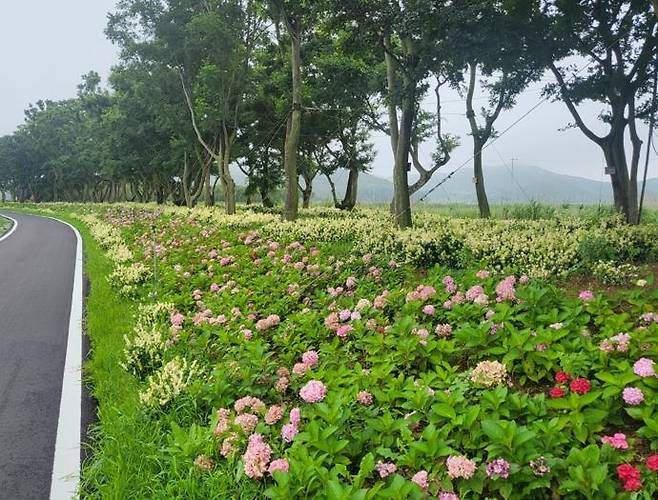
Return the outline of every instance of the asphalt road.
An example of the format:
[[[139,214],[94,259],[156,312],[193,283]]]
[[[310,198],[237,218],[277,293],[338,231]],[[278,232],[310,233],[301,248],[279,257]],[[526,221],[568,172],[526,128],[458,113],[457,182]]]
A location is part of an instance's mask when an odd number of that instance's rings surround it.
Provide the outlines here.
[[[44,499],[49,498],[66,351],[75,263],[76,239],[74,232],[64,224],[48,219],[19,214],[5,213],[18,221],[18,227],[12,235],[0,242],[0,499]]]

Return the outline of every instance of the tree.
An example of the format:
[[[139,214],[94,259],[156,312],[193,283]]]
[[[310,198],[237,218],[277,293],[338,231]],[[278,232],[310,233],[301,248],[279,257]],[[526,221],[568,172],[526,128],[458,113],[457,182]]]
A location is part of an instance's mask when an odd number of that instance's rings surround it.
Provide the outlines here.
[[[637,191],[638,171],[642,142],[637,132],[637,122],[647,114],[647,107],[641,100],[649,94],[652,78],[655,72],[656,18],[648,2],[629,0],[551,0],[546,2],[542,10],[547,27],[540,35],[538,42],[548,48],[549,67],[557,82],[547,88],[548,93],[558,91],[559,97],[565,104],[581,132],[602,150],[606,164],[606,171],[611,177],[615,208],[623,214],[628,223],[638,223],[638,195]],[[607,127],[606,135],[599,135],[587,125],[578,107],[586,100],[603,103],[607,109],[598,117]],[[585,69],[576,74],[574,66],[563,62],[566,57],[578,56],[590,61]],[[630,158],[626,152],[628,137],[631,147]]]

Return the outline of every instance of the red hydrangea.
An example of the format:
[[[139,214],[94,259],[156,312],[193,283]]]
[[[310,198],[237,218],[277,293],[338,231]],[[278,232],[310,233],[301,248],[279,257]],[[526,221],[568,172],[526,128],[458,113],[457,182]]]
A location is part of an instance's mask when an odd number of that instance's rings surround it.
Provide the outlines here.
[[[564,396],[565,395],[565,391],[563,388],[559,387],[554,387],[550,389],[549,394],[552,398],[560,398]]]
[[[581,378],[576,378],[571,382],[570,387],[572,391],[582,395],[588,393],[591,389],[591,383],[587,379]]]
[[[567,382],[570,380],[570,376],[567,372],[560,371],[555,374],[555,381],[558,383],[562,384]]]
[[[655,455],[650,455],[646,460],[646,464],[647,468],[653,471],[658,471],[658,454],[653,454]]]
[[[618,478],[622,481],[628,481],[634,479],[639,481],[640,475],[640,471],[635,467],[629,464],[622,464],[617,467],[617,474]]]
[[[623,483],[623,486],[624,490],[629,491],[637,491],[641,489],[642,485],[640,480],[638,479],[633,478],[628,480]]]

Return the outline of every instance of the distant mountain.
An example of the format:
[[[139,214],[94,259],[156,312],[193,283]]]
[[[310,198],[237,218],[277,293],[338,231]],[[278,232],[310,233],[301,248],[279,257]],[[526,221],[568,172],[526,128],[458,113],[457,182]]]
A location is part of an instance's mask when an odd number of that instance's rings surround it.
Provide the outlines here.
[[[612,191],[609,177],[602,182],[575,176],[564,175],[533,166],[515,166],[512,172],[511,167],[499,166],[486,166],[484,170],[485,182],[488,198],[491,203],[520,203],[534,201],[549,203],[591,204],[612,202]],[[475,190],[473,183],[472,170],[468,167],[464,167],[428,196],[425,201],[432,203],[461,203],[472,204],[476,203]],[[369,174],[360,174],[358,190],[360,203],[389,203],[393,195],[393,183],[389,180]],[[314,183],[312,199],[316,202],[326,202],[332,200],[329,182],[323,177],[317,177]],[[658,178],[648,180],[646,198],[647,204],[658,205]],[[346,171],[342,171],[332,176],[340,199],[344,194],[348,176]],[[413,198],[417,199],[449,174],[453,170],[447,168],[444,173],[437,175]],[[247,182],[242,173],[235,172],[236,182],[243,185]]]

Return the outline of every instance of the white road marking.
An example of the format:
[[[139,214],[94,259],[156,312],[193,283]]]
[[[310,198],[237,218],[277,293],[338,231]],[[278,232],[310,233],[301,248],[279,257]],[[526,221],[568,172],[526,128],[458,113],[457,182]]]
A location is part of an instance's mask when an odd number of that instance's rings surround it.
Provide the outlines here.
[[[0,237],[0,241],[2,241],[10,236],[17,228],[18,224],[16,220],[6,215],[2,215],[2,217],[7,219],[13,222],[13,226],[12,227],[8,232],[1,236]]]
[[[74,277],[66,354],[54,457],[50,496],[50,500],[69,500],[78,496],[78,489],[80,477],[80,436],[81,430],[82,326],[83,300],[83,248],[82,239],[77,229],[70,224],[60,220],[48,217],[68,226],[74,231],[77,241],[76,248]]]

